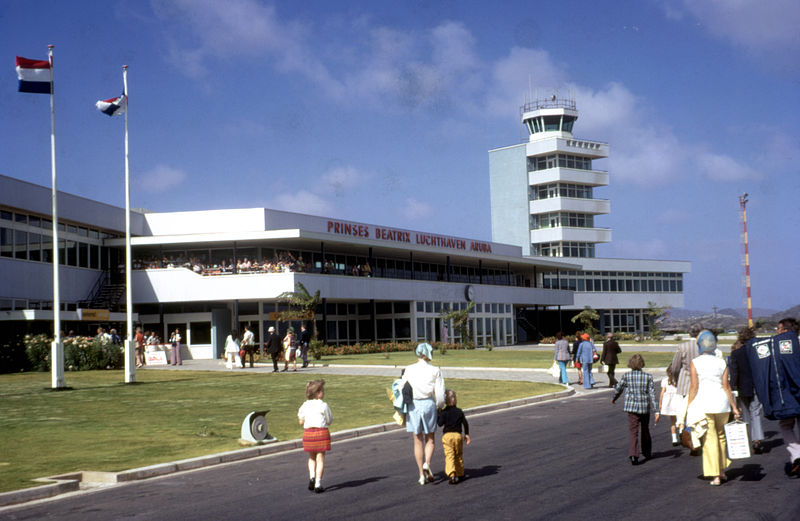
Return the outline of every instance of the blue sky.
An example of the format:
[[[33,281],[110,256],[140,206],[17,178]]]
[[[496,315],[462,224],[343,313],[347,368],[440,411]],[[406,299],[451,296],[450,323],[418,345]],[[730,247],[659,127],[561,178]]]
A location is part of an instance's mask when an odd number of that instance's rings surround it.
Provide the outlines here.
[[[744,306],[742,253],[738,195],[750,193],[748,209],[753,306],[782,309],[799,303],[800,155],[800,4],[793,0],[651,0],[532,2],[407,1],[403,2],[308,1],[271,3],[257,0],[49,1],[17,1],[0,3],[0,47],[6,51],[7,73],[0,77],[0,107],[2,111],[0,173],[50,186],[48,97],[16,93],[13,55],[44,59],[48,43],[55,45],[57,156],[59,189],[124,207],[122,118],[107,118],[95,110],[94,101],[121,93],[123,63],[129,66],[132,205],[158,211],[245,207],[269,207],[481,239],[491,239],[487,150],[521,142],[519,108],[529,89],[574,96],[581,115],[573,131],[577,137],[610,143],[611,157],[595,166],[610,172],[610,186],[596,190],[596,197],[611,199],[611,214],[596,219],[596,225],[613,229],[613,243],[598,246],[598,256],[690,260],[693,272],[684,279],[687,309]]]

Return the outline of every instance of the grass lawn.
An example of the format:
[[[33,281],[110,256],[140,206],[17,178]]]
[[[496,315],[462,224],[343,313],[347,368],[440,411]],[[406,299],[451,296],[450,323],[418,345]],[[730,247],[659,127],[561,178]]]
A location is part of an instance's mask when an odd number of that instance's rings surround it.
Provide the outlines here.
[[[553,361],[553,353],[549,351],[524,351],[475,349],[477,350],[448,350],[444,356],[438,352],[434,352],[434,363],[439,366],[464,367],[498,367],[521,368],[549,368]],[[417,360],[412,352],[395,352],[358,355],[324,356],[318,363],[327,364],[377,365],[394,365],[403,367]],[[647,367],[654,368],[664,368],[672,361],[673,353],[669,352],[631,351],[625,350],[620,356],[620,369],[627,365],[627,361],[634,353],[638,352],[644,357]]]
[[[281,440],[299,438],[303,432],[295,413],[303,401],[308,375],[292,374],[232,374],[217,372],[165,371],[137,371],[137,384],[123,384],[123,371],[93,371],[66,373],[67,383],[73,390],[50,391],[50,373],[28,373],[0,375],[0,437],[3,441],[0,456],[0,492],[37,485],[29,479],[81,470],[116,471],[236,449],[243,419],[249,411],[270,409],[267,419],[270,434]],[[326,379],[326,399],[334,414],[333,431],[389,422],[393,411],[384,391],[391,385],[391,379],[382,377],[328,375]],[[560,386],[539,383],[452,379],[446,383],[459,393],[459,406],[466,408],[561,390]],[[395,354],[397,363],[408,364],[412,354]],[[436,360],[437,364],[451,361],[449,354]]]

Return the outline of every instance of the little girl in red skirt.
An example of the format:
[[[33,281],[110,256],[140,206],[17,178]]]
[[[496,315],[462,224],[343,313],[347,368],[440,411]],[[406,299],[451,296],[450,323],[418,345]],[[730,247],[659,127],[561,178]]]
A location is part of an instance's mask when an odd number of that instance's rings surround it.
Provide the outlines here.
[[[324,395],[324,380],[315,380],[308,383],[306,389],[306,400],[300,408],[298,412],[299,423],[304,426],[303,443],[303,450],[308,453],[309,489],[317,493],[322,493],[324,489],[321,482],[323,474],[325,452],[331,449],[330,433],[328,427],[333,419],[331,411],[327,403],[323,401]]]

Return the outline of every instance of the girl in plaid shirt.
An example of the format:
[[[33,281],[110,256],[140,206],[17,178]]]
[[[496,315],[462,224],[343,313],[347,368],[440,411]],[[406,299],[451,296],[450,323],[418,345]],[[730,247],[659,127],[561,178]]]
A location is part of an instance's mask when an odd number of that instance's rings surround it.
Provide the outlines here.
[[[623,411],[628,413],[629,435],[629,458],[632,465],[639,465],[639,431],[641,431],[641,451],[645,460],[650,458],[652,453],[652,442],[649,430],[649,419],[650,411],[655,412],[655,423],[657,423],[660,415],[656,406],[653,376],[641,370],[645,365],[643,357],[636,353],[629,359],[628,366],[631,370],[622,376],[616,385],[614,395],[610,403],[614,404],[624,390],[625,396]]]

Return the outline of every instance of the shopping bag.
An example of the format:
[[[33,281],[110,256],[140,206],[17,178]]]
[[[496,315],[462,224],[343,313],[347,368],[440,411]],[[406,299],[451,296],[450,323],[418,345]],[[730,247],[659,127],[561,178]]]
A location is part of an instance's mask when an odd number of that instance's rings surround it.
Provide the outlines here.
[[[724,426],[728,456],[730,460],[749,458],[751,455],[747,429],[747,423],[738,420],[729,423]]]
[[[552,377],[556,379],[560,379],[560,375],[561,373],[559,365],[554,361],[548,372],[550,373]]]

